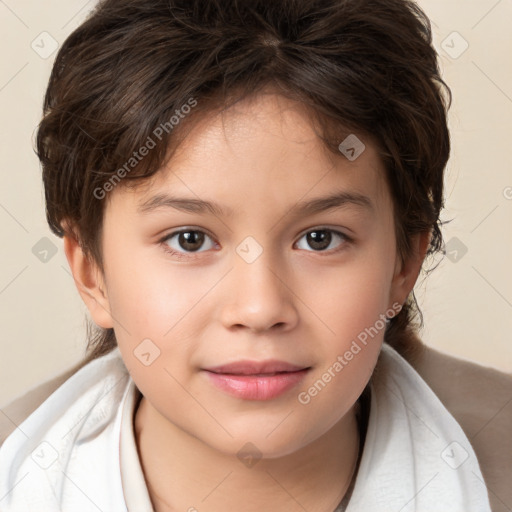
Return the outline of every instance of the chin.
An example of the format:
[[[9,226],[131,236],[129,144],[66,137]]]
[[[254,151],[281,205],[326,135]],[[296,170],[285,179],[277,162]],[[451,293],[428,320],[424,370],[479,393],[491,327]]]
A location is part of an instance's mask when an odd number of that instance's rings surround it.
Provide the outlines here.
[[[254,428],[254,425],[249,425],[245,428],[239,425],[237,431],[229,430],[233,437],[228,439],[226,435],[221,439],[203,439],[211,448],[227,455],[242,458],[246,455],[252,456],[259,459],[276,459],[293,454],[299,451],[315,441],[321,434],[315,436],[312,429],[304,430],[299,429],[297,425],[289,425],[278,426],[275,431],[268,427],[264,429],[258,428]]]

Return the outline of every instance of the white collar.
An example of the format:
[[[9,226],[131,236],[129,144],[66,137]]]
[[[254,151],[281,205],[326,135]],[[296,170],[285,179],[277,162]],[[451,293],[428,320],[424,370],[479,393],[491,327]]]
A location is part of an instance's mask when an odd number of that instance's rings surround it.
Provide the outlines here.
[[[63,509],[86,511],[98,509],[135,512],[152,511],[151,504],[138,457],[133,430],[133,415],[138,391],[116,349],[82,368],[61,386],[9,436],[0,448],[0,510],[7,512],[52,512]],[[365,443],[354,489],[346,512],[470,512],[491,512],[487,492],[475,453],[461,427],[415,370],[391,347],[384,343],[371,383],[371,409]],[[54,461],[45,469],[35,462],[50,462]]]
[[[153,509],[141,465],[138,453],[133,426],[135,407],[140,397],[140,392],[134,383],[132,379],[130,379],[122,406],[122,414],[120,438],[120,469],[122,478],[123,492],[128,512],[151,512]]]
[[[354,490],[346,512],[374,511],[417,512],[491,512],[487,491],[474,450],[461,427],[426,383],[406,360],[388,345],[384,343],[378,362],[378,371],[373,374],[371,381],[371,408],[364,449]]]

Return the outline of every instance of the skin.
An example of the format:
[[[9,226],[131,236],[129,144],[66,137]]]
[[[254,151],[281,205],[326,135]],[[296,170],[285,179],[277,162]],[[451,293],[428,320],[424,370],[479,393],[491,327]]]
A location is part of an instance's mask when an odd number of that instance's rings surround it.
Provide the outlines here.
[[[137,447],[155,510],[332,511],[344,495],[353,474],[359,439],[353,406],[372,374],[383,342],[383,329],[307,404],[300,403],[297,396],[312,386],[350,347],[353,340],[395,304],[403,304],[415,283],[428,245],[429,232],[413,238],[413,255],[403,263],[397,255],[392,202],[381,162],[371,141],[363,139],[367,149],[354,161],[329,153],[316,135],[301,105],[270,92],[245,100],[223,114],[206,117],[196,124],[166,166],[140,189],[129,190],[119,186],[108,196],[101,242],[104,259],[104,274],[85,256],[74,238],[64,237],[66,254],[80,293],[96,325],[114,328],[123,359],[143,397],[134,419]],[[276,359],[311,368],[301,384],[282,395],[269,401],[244,400],[230,396],[212,385],[202,369],[243,359],[256,361]],[[212,201],[233,211],[233,215],[185,212],[166,207],[139,214],[137,207],[159,192]],[[371,199],[371,210],[353,204],[313,214],[293,215],[292,208],[300,202],[331,194],[335,189],[359,193]],[[159,241],[183,227],[207,233],[194,252],[179,244],[179,236]],[[136,347],[147,337],[160,349],[160,355],[147,367],[133,354]],[[326,250],[319,250],[305,235],[320,228],[336,230],[351,239],[334,234]],[[250,235],[264,252],[249,264],[235,250]],[[236,454],[248,441],[258,448],[262,458],[253,467],[245,467]],[[180,256],[165,251],[165,247],[181,252]]]

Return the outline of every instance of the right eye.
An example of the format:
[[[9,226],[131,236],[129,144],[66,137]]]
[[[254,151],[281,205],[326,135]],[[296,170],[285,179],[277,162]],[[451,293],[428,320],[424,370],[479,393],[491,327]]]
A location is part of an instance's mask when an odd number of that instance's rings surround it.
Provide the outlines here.
[[[211,241],[209,246],[205,250],[212,249],[215,245],[211,237],[203,231],[194,229],[184,229],[167,234],[160,242],[164,245],[164,251],[177,255],[182,255],[190,253],[205,252],[200,250],[207,239]]]

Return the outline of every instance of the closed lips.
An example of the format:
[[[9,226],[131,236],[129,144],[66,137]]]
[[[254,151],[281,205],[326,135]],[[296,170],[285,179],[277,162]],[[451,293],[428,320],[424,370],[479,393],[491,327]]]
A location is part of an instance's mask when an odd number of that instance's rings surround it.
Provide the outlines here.
[[[208,371],[219,374],[243,375],[266,376],[271,376],[282,373],[287,373],[301,371],[310,368],[303,366],[299,366],[285,362],[279,361],[266,361],[260,362],[241,361],[233,363],[204,369]]]

